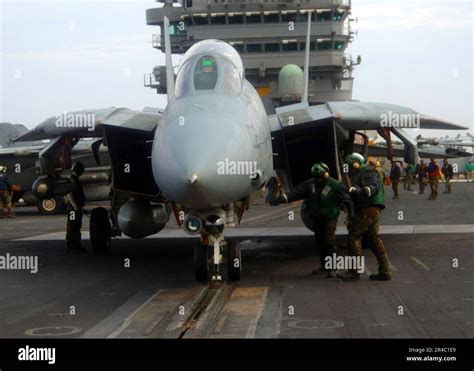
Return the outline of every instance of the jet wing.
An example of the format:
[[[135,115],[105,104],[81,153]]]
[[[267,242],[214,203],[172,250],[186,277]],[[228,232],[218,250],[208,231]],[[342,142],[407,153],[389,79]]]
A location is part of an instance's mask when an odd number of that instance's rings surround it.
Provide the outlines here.
[[[126,129],[149,132],[153,131],[159,122],[161,115],[161,111],[137,111],[124,108],[118,108],[112,107],[103,109],[95,109],[63,113],[49,118],[44,121],[31,130],[15,138],[14,142],[20,142],[54,138],[65,135],[69,135],[77,138],[92,137],[103,137],[103,126],[112,126]]]
[[[434,118],[430,116],[421,114],[409,108],[396,105],[381,103],[347,101],[348,102],[330,102],[320,105],[309,106],[307,103],[301,103],[280,107],[276,109],[276,115],[270,116],[271,121],[278,120],[283,127],[312,124],[313,125],[329,120],[334,120],[343,128],[349,130],[377,130],[384,127],[388,127],[388,122],[393,122],[395,127],[395,121],[402,122],[410,119],[414,120],[413,125],[419,124],[419,128],[424,129],[463,130],[467,130],[468,128],[443,120]]]
[[[354,150],[354,134],[366,130],[375,130],[387,140],[389,131],[404,143],[404,148],[400,153],[406,162],[414,164],[418,162],[418,150],[416,142],[402,128],[410,124],[412,128],[455,130],[468,129],[462,126],[421,114],[409,108],[390,104],[349,101],[345,102],[329,102],[320,105],[310,106],[305,102],[276,108],[276,114],[269,116],[272,134],[273,160],[274,168],[282,179],[285,188],[290,189],[303,180],[310,176],[309,170],[315,161],[324,161],[331,169],[333,176],[342,178],[342,156]],[[367,152],[365,147],[362,153]]]
[[[441,159],[439,158],[445,159],[461,157],[466,157],[464,156],[458,156],[457,153],[452,153],[443,150],[438,151],[422,150],[417,151],[420,158],[425,158],[427,159],[432,158]],[[387,157],[387,146],[368,146],[368,155],[375,157]],[[405,153],[404,148],[398,147],[393,147],[392,152],[394,157],[403,158]],[[364,146],[360,145],[354,145],[354,149],[358,152],[362,152]]]

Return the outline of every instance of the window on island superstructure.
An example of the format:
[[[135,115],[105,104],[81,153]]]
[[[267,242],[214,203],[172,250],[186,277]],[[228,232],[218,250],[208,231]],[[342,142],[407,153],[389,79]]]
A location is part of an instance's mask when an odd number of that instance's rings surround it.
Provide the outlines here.
[[[345,13],[345,10],[341,9],[336,9],[334,13],[333,21],[342,21],[344,17]]]
[[[219,25],[226,24],[226,19],[225,15],[217,15],[213,17],[211,15],[211,24]]]
[[[205,17],[198,15],[200,16],[193,16],[194,24],[197,25],[208,25],[209,23],[208,16],[206,15]]]
[[[246,22],[247,24],[256,23],[261,23],[261,14],[253,14],[251,15],[246,15]]]
[[[280,50],[280,44],[278,43],[266,43],[265,45],[264,43],[264,48],[265,52],[279,52]]]
[[[297,43],[295,42],[289,42],[287,43],[283,43],[282,45],[282,49],[284,52],[287,51],[297,51]]]
[[[330,40],[318,40],[317,44],[318,50],[328,50],[332,48],[332,41]]]
[[[314,51],[315,49],[316,51],[316,44],[313,40],[311,43],[310,41],[310,50]],[[304,51],[306,47],[306,42],[300,42],[300,51]]]
[[[269,14],[264,14],[264,22],[267,23],[278,23],[279,21],[279,14],[277,13],[273,13]]]
[[[248,53],[257,52],[262,52],[262,45],[260,44],[247,44],[246,47]]]
[[[316,13],[316,17],[317,21],[331,21],[332,19],[332,11],[330,10],[317,10]]]
[[[339,50],[340,50],[344,49],[345,43],[345,41],[335,41],[334,45],[334,49]]]
[[[243,14],[232,14],[234,15],[229,14],[228,16],[228,20],[229,24],[242,24],[244,23],[244,19]]]
[[[233,46],[236,51],[240,54],[244,53],[244,45],[242,44],[234,44]]]
[[[282,13],[281,16],[283,22],[296,22],[298,18],[296,12],[292,12],[292,13],[289,12],[285,14]]]

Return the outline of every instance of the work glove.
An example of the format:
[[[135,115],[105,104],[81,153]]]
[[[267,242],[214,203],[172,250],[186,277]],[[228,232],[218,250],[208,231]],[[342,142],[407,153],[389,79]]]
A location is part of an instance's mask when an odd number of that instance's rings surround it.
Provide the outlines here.
[[[349,194],[352,196],[357,196],[361,194],[362,193],[362,189],[358,186],[351,186],[349,189]]]

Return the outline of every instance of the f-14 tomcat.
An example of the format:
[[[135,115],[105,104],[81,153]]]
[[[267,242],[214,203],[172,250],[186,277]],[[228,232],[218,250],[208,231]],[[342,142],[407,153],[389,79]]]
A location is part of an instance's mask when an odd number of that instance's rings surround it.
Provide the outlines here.
[[[119,231],[132,238],[142,238],[159,232],[167,223],[173,210],[184,211],[184,231],[200,236],[194,250],[195,276],[197,280],[222,279],[225,271],[229,280],[240,280],[241,258],[239,247],[224,238],[224,228],[233,216],[235,206],[240,219],[252,196],[262,190],[274,169],[287,190],[309,176],[309,169],[314,162],[323,161],[330,166],[333,176],[344,178],[341,158],[353,150],[354,138],[358,130],[377,130],[386,139],[392,132],[405,143],[405,161],[413,163],[417,160],[416,143],[402,129],[381,127],[381,117],[388,113],[397,115],[418,114],[409,108],[387,104],[356,102],[328,102],[321,105],[309,106],[307,100],[310,17],[308,23],[302,99],[300,103],[277,108],[275,114],[268,116],[258,93],[244,77],[244,70],[241,58],[233,46],[218,40],[207,40],[197,43],[186,52],[174,82],[167,21],[165,16],[165,44],[167,67],[167,84],[168,104],[162,112],[144,112],[112,108],[85,112],[95,114],[95,129],[80,127],[58,127],[51,117],[16,140],[55,139],[40,155],[44,177],[38,180],[36,192],[39,198],[43,191],[61,192],[63,179],[54,176],[54,169],[68,160],[64,157],[76,137],[101,137],[110,152],[113,175],[113,194],[110,214],[103,208],[94,209],[91,214],[90,227],[91,246],[95,253],[103,253],[109,248],[111,237]],[[420,127],[432,129],[465,129],[459,126],[423,115],[418,115]],[[367,143],[363,147],[363,152],[367,151]]]

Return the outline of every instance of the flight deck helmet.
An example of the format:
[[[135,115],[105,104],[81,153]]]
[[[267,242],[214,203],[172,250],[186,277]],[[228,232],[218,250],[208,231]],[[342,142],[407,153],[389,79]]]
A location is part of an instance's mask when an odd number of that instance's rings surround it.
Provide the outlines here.
[[[345,160],[345,163],[349,165],[351,170],[358,172],[366,163],[366,159],[360,154],[356,152],[353,153],[348,155]]]
[[[314,179],[318,181],[321,181],[325,179],[329,178],[329,168],[326,164],[322,163],[315,163],[311,169],[311,174]]]

